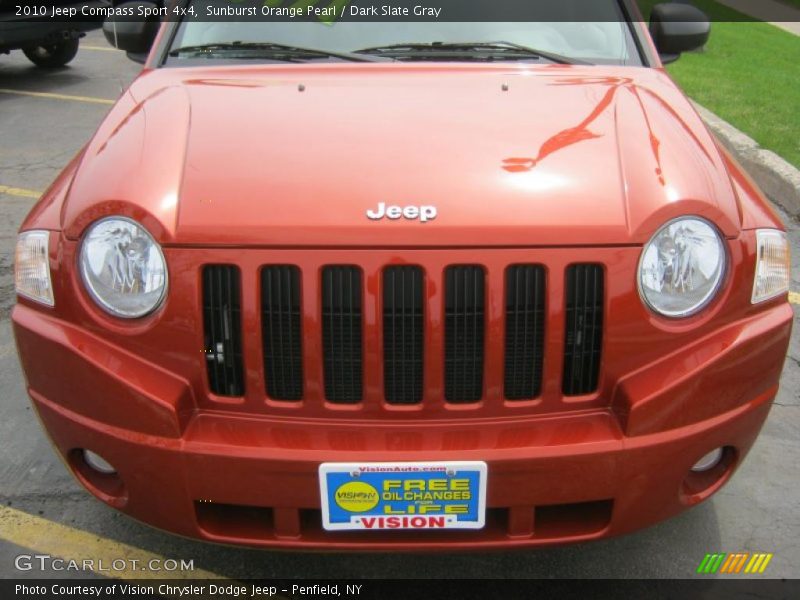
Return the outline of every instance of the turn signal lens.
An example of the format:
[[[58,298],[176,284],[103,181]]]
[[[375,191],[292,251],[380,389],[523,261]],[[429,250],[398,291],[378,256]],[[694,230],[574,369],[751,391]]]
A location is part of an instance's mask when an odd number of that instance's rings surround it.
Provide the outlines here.
[[[54,306],[54,300],[51,280],[48,249],[49,231],[28,231],[20,234],[17,241],[15,256],[15,285],[17,294],[48,306]]]
[[[756,271],[752,296],[752,303],[755,304],[775,298],[788,292],[790,284],[790,252],[788,239],[785,233],[777,230],[757,230],[757,254]]]

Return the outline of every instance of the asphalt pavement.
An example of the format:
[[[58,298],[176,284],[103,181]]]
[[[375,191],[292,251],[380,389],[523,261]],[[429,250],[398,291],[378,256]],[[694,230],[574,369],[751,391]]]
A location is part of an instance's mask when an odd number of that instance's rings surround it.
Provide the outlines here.
[[[49,72],[34,68],[20,52],[0,57],[0,519],[14,520],[15,527],[0,527],[0,577],[87,576],[80,571],[53,571],[51,567],[26,569],[17,557],[39,552],[68,559],[107,558],[135,555],[194,561],[194,569],[228,578],[377,578],[398,577],[439,578],[462,577],[487,578],[568,577],[691,578],[707,552],[767,552],[775,555],[762,577],[800,578],[800,328],[796,327],[782,381],[782,388],[759,440],[733,480],[712,499],[672,520],[626,537],[580,545],[510,553],[433,554],[422,555],[289,553],[226,547],[183,539],[150,528],[112,510],[89,495],[72,478],[54,452],[29,406],[8,317],[13,303],[13,251],[17,228],[37,197],[94,132],[113,102],[141,67],[108,46],[99,31],[85,38],[77,58],[68,68]],[[784,213],[795,258],[800,256],[800,225]],[[800,291],[800,268],[796,259],[793,271],[793,290]]]

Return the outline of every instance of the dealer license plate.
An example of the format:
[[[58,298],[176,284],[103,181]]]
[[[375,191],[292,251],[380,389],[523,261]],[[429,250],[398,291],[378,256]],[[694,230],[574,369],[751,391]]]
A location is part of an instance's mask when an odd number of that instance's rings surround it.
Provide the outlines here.
[[[326,530],[453,529],[479,529],[484,526],[487,471],[486,462],[459,462],[369,463],[325,463],[319,466],[319,471],[323,525]]]

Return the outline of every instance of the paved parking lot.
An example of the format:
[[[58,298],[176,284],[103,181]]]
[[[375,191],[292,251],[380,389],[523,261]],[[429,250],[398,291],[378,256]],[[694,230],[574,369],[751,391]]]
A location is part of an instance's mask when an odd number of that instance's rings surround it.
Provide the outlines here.
[[[796,327],[780,394],[758,443],[734,479],[711,501],[671,521],[628,537],[583,545],[527,552],[453,555],[349,555],[280,553],[223,547],[186,540],[151,529],[97,502],[74,481],[53,452],[29,406],[8,319],[13,302],[13,249],[17,228],[38,195],[90,136],[114,100],[140,68],[109,47],[97,31],[84,40],[77,59],[67,69],[51,72],[38,71],[19,53],[0,57],[0,451],[0,519],[16,519],[12,529],[0,523],[0,577],[41,577],[55,574],[15,570],[14,557],[30,550],[73,559],[148,556],[193,560],[196,568],[230,578],[256,577],[353,578],[413,577],[424,578],[467,577],[488,578],[559,577],[690,577],[707,552],[774,552],[766,577],[800,578],[800,331]],[[795,258],[800,256],[800,227],[787,216]],[[800,267],[793,267],[793,289],[800,290]],[[61,575],[82,576],[72,571]]]

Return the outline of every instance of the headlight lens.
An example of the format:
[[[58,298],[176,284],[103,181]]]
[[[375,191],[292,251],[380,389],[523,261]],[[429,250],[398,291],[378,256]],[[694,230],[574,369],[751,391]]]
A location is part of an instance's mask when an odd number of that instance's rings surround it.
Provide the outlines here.
[[[49,231],[29,231],[20,234],[17,241],[15,255],[15,285],[17,294],[49,306],[54,306],[54,300],[51,280],[48,249]]]
[[[726,267],[726,255],[723,241],[715,228],[705,220],[695,217],[685,217],[671,221],[661,228],[644,248],[639,269],[639,289],[644,302],[654,311],[668,317],[686,317],[697,313],[711,301],[719,289]]]
[[[760,230],[756,231],[757,239],[757,256],[756,271],[752,296],[752,304],[760,303],[779,296],[788,292],[790,285],[790,251],[788,239],[785,233],[777,230]]]
[[[157,308],[165,297],[167,286],[167,274],[166,263],[160,247],[148,232],[139,223],[123,217],[112,217],[98,221],[89,228],[83,239],[80,256],[80,269],[85,286],[99,306],[113,315],[125,318],[135,318],[145,316]]]

